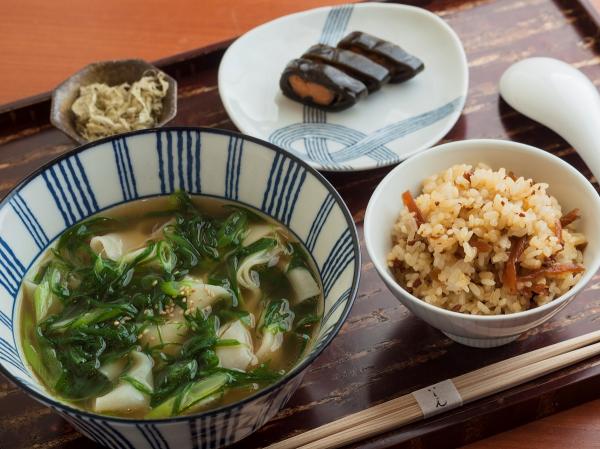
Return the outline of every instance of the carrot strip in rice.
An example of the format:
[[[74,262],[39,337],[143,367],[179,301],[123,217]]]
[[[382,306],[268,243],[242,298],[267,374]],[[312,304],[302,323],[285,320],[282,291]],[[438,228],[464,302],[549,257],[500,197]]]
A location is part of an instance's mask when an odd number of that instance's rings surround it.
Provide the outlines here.
[[[410,191],[406,190],[402,195],[402,197],[404,204],[411,213],[415,219],[418,227],[425,222],[425,220],[422,213],[418,207]]]
[[[562,225],[561,220],[556,220],[555,227],[554,231],[557,238],[560,244],[564,246],[564,241],[562,233]]]
[[[493,248],[491,245],[477,237],[477,236],[473,235],[469,241],[469,244],[477,249],[478,251],[483,252],[488,252],[492,250]]]
[[[557,263],[547,267],[539,269],[525,275],[519,277],[517,281],[522,282],[533,281],[540,278],[544,276],[549,277],[554,277],[569,273],[579,273],[585,271],[585,269],[582,265],[568,263],[564,264]]]
[[[534,293],[539,294],[545,294],[548,292],[549,288],[549,287],[543,284],[536,284],[531,287],[531,289]]]
[[[580,218],[580,210],[576,208],[565,214],[560,218],[560,222],[562,227],[566,227],[567,226],[576,220]]]
[[[524,236],[512,241],[511,250],[508,261],[506,263],[503,278],[504,285],[512,292],[517,292],[517,262],[525,249],[527,238],[528,237]]]

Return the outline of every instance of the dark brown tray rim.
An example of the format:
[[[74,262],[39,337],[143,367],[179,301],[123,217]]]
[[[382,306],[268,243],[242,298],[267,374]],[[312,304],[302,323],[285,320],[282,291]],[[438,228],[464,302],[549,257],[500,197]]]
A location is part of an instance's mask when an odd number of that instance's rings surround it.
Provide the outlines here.
[[[376,449],[387,447],[399,447],[403,448],[426,447],[455,447],[454,443],[466,444],[583,403],[600,397],[600,367],[596,358],[592,360],[560,371],[561,375],[551,378],[546,377],[508,390],[504,398],[498,394],[477,402],[478,409],[467,408],[409,425],[381,435],[375,439],[365,441],[365,447]],[[188,67],[195,61],[210,60],[223,52],[236,39],[231,39],[200,48],[181,53],[154,61],[153,64],[168,72]],[[45,92],[0,106],[0,123],[5,119],[13,119],[18,115],[34,114],[49,105],[51,92]],[[596,26],[600,25],[600,11],[593,6],[590,0],[578,0],[579,4]],[[465,428],[471,420],[480,420],[491,423],[481,434],[473,435]],[[497,418],[509,414],[511,418],[498,423]],[[402,2],[423,5],[427,2],[415,0]],[[530,416],[522,417],[523,409],[532,411]],[[552,0],[556,3],[566,3],[562,0]],[[23,126],[28,127],[26,118]]]

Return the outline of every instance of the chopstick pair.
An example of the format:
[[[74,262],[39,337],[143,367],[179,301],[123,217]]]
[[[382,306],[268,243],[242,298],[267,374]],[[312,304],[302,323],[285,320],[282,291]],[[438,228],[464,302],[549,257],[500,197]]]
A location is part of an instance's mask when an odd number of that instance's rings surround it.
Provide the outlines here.
[[[594,356],[600,354],[600,331],[595,331],[575,338],[504,360],[440,383],[391,400],[345,417],[266,447],[265,449],[322,449],[337,448],[366,439],[427,417],[432,416],[527,382],[552,372]]]

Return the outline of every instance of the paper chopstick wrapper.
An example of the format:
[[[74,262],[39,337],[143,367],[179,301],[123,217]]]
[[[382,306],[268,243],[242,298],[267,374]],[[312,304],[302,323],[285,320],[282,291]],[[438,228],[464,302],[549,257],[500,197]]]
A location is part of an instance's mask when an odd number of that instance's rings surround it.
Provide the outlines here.
[[[424,418],[427,418],[452,409],[462,406],[463,401],[452,380],[448,379],[421,389],[412,393],[420,408]]]

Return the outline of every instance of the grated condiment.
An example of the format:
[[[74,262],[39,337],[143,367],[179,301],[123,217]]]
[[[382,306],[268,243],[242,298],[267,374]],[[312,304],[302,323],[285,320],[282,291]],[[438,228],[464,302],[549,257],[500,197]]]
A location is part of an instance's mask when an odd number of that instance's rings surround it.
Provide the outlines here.
[[[151,70],[145,72],[141,79],[132,84],[126,83],[115,86],[109,86],[103,83],[94,83],[80,88],[79,96],[70,108],[75,115],[76,130],[81,136],[90,141],[124,132],[148,128],[156,125],[163,108],[163,98],[167,95],[168,83],[163,73]]]

